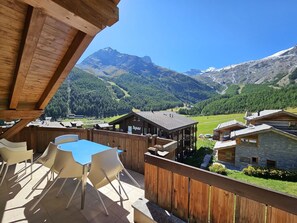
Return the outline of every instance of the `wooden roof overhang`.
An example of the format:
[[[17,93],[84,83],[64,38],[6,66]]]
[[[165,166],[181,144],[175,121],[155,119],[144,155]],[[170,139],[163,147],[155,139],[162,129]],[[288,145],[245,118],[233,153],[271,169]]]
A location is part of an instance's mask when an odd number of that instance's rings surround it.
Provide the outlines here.
[[[120,0],[1,0],[0,5],[0,120],[7,120],[20,119],[20,121],[3,133],[0,132],[0,138],[9,138],[23,128],[31,121],[37,118],[42,114],[44,109],[96,34],[103,30],[106,26],[110,26],[119,20],[119,13],[117,5]]]

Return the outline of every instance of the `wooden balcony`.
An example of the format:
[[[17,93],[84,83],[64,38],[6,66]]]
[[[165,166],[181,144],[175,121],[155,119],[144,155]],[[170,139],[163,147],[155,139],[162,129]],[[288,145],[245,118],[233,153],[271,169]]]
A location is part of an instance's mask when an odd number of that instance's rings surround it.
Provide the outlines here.
[[[111,210],[110,216],[106,217],[99,202],[95,198],[91,188],[87,187],[86,210],[80,210],[79,194],[69,209],[65,211],[65,206],[71,193],[75,187],[75,182],[69,181],[61,196],[57,199],[55,195],[56,189],[46,196],[39,209],[33,213],[27,211],[35,200],[40,191],[30,194],[32,186],[40,178],[35,175],[32,181],[25,181],[12,188],[12,182],[6,181],[0,189],[0,219],[4,222],[59,222],[63,221],[80,222],[134,222],[131,204],[139,198],[144,197],[164,209],[187,222],[212,222],[217,223],[222,222],[226,223],[241,222],[277,223],[281,222],[292,223],[297,223],[297,198],[291,196],[244,183],[219,175],[147,153],[147,148],[157,142],[166,146],[172,143],[162,139],[153,140],[145,136],[132,135],[124,133],[97,130],[75,129],[61,129],[30,127],[23,130],[15,136],[14,141],[27,140],[29,147],[41,152],[49,142],[59,135],[72,133],[77,134],[82,138],[121,148],[125,150],[123,161],[125,165],[143,186],[142,189],[138,189],[131,184],[129,180],[124,179],[130,200],[119,203],[119,197],[108,188],[103,188],[102,191],[105,195],[104,199]],[[10,169],[10,177],[22,164]]]

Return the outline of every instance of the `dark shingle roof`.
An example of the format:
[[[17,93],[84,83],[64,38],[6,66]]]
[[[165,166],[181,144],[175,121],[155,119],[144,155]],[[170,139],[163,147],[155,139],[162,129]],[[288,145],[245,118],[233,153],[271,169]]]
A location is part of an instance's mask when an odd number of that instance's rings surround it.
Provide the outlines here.
[[[175,130],[195,124],[199,123],[198,122],[184,116],[178,114],[174,112],[164,111],[142,111],[140,112],[133,112],[129,114],[111,122],[109,123],[111,124],[115,124],[124,119],[133,115],[139,116],[140,117],[160,127],[169,131]]]

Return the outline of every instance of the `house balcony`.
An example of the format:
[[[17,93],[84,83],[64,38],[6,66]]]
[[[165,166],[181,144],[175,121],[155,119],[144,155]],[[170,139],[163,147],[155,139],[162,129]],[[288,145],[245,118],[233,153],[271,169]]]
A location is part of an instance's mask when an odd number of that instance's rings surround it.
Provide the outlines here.
[[[57,183],[40,202],[33,211],[29,210],[36,201],[41,193],[43,192],[43,188],[52,182],[46,180],[32,193],[32,188],[48,169],[44,167],[33,173],[33,179],[27,178],[16,184],[12,181],[7,181],[11,176],[25,165],[22,163],[14,167],[11,166],[3,183],[0,188],[0,222],[44,222],[48,223],[63,222],[81,223],[94,222],[113,222],[117,223],[124,222],[133,222],[133,212],[132,204],[137,200],[144,197],[144,176],[134,171],[128,171],[140,185],[141,188],[136,187],[125,175],[120,176],[122,184],[130,199],[121,201],[119,196],[109,184],[99,189],[103,200],[109,213],[109,216],[106,215],[102,205],[94,189],[89,183],[86,188],[85,206],[83,210],[81,208],[81,192],[78,190],[68,209],[65,208],[70,197],[75,188],[77,181],[68,179],[66,183],[58,197],[56,195],[64,179],[59,179]],[[37,168],[40,164],[34,164],[33,170]],[[111,182],[118,188],[116,180]]]
[[[130,199],[121,202],[118,195],[108,186],[98,190],[102,192],[104,201],[110,214],[106,216],[100,202],[97,198],[94,190],[88,185],[86,191],[86,201],[84,210],[80,210],[80,192],[77,193],[72,203],[66,211],[65,207],[69,198],[74,189],[76,182],[72,180],[68,180],[59,197],[55,196],[60,185],[55,186],[45,197],[32,213],[29,210],[46,184],[40,185],[40,189],[32,193],[31,188],[45,172],[45,169],[38,170],[33,176],[33,180],[25,179],[12,188],[13,182],[6,180],[0,188],[0,218],[2,222],[124,222],[135,222],[133,203],[140,198],[145,198],[162,209],[164,214],[171,214],[186,222],[208,222],[217,223],[222,222],[226,223],[243,222],[276,223],[280,222],[297,223],[297,198],[284,194],[234,180],[208,171],[193,167],[148,153],[147,148],[151,146],[148,138],[142,136],[98,130],[70,129],[44,129],[32,127],[23,130],[15,137],[15,141],[20,141],[27,137],[29,145],[37,151],[41,148],[58,135],[65,134],[79,134],[83,138],[124,149],[122,161],[131,174],[140,183],[141,188],[135,187],[130,180],[126,179],[125,175],[121,176],[126,190]],[[15,166],[10,167],[7,179],[13,175],[18,169],[22,168],[22,163]],[[149,216],[152,220],[146,222],[159,222],[152,211]],[[159,142],[165,143],[163,138]]]

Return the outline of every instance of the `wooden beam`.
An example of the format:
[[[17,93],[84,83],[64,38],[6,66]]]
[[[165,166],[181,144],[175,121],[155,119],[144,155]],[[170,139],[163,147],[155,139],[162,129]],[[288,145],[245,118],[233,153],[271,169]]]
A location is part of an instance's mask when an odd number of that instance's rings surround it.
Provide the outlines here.
[[[40,36],[46,17],[46,15],[40,10],[36,8],[29,6],[28,9],[25,22],[24,29],[22,37],[18,56],[14,74],[15,77],[11,95],[9,109],[16,109],[18,105],[19,100],[30,66]]]
[[[0,110],[0,119],[3,120],[23,119],[31,119],[33,120],[40,117],[43,113],[43,110]]]
[[[113,24],[119,20],[119,14],[117,4],[116,5],[113,1],[101,0],[74,0],[76,1],[70,0],[51,0],[63,7],[67,9],[76,15],[84,19],[94,25],[98,27],[103,24],[109,26],[113,25]]]
[[[87,47],[92,40],[94,36],[90,36],[80,31],[78,31],[78,32],[68,49],[60,63],[58,67],[48,84],[45,90],[39,100],[36,106],[36,109],[44,109],[60,86],[62,82],[61,80],[64,80],[67,76],[81,55]]]
[[[80,0],[68,1],[62,1],[49,0],[19,0],[25,3],[34,7],[44,10],[46,14],[56,19],[89,35],[94,36],[103,29],[107,24],[101,23],[104,22],[108,23],[110,21],[102,16],[101,17],[100,13],[94,10],[94,5],[96,5],[97,1],[93,0],[84,1]],[[99,14],[101,18],[94,22],[94,17],[97,18]],[[83,3],[84,7],[79,6]],[[101,0],[98,2],[103,2]],[[91,2],[92,4],[88,3]]]
[[[14,135],[16,134],[24,128],[29,123],[33,120],[35,119],[23,119],[21,120],[13,126],[0,135],[0,138],[4,138],[9,139]]]

